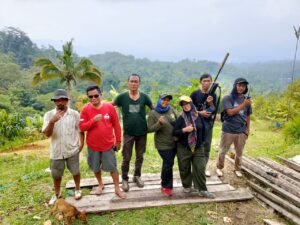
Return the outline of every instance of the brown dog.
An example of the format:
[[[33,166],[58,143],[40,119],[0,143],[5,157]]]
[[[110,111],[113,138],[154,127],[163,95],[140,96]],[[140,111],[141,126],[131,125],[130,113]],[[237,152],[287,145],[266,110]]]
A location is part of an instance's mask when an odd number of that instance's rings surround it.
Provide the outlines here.
[[[74,217],[82,221],[84,221],[84,223],[87,223],[87,219],[85,211],[78,211],[76,207],[65,201],[64,199],[60,198],[56,201],[54,208],[52,210],[52,215],[54,215],[57,213],[62,213],[67,223],[67,225],[71,225],[72,223],[72,218]]]

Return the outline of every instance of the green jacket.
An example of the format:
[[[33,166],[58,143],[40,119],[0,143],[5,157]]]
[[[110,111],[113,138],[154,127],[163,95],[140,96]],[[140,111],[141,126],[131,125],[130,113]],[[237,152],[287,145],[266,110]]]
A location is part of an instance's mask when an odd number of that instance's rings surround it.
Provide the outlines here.
[[[155,110],[151,110],[148,116],[147,123],[148,121],[148,132],[155,132],[154,138],[155,142],[155,147],[159,150],[167,150],[175,148],[175,143],[173,135],[173,126],[175,125],[176,119],[176,115],[173,109],[170,109],[168,112],[164,113],[159,113]],[[158,120],[160,116],[164,116],[165,122],[166,123],[160,124]]]

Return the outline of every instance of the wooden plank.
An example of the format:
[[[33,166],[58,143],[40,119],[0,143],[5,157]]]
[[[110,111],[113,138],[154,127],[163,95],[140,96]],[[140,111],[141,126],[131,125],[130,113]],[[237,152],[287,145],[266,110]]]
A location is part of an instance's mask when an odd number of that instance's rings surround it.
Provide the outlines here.
[[[267,225],[284,225],[286,224],[280,223],[280,222],[268,219],[263,219],[264,223]]]
[[[267,164],[257,160],[250,157],[243,157],[243,161],[245,165],[246,166],[250,169],[254,171],[255,171],[263,176],[267,179],[271,180],[276,183],[283,188],[296,195],[300,197],[300,186],[300,182],[286,175],[285,175],[281,172],[277,171],[272,168]],[[278,179],[270,179],[274,177]],[[254,168],[251,168],[253,164]]]
[[[274,161],[264,158],[258,158],[258,160],[264,163],[270,167],[282,173],[287,176],[296,180],[299,182],[300,182],[300,173],[294,170],[289,168],[289,167],[282,165]]]
[[[143,175],[142,178],[144,180],[145,184],[149,184],[162,181],[159,174],[145,174],[147,175]],[[98,186],[98,182],[97,182],[96,178],[83,178],[85,179],[81,179],[80,186],[83,187],[89,187]],[[208,185],[211,184],[215,184],[222,183],[222,181],[216,176],[212,176],[208,178],[206,178],[206,182]],[[113,184],[112,178],[109,176],[104,176],[106,177],[102,177],[104,185],[111,184]],[[75,185],[74,180],[69,180],[66,184],[66,189],[75,188]],[[173,175],[175,181],[175,179],[180,179],[178,172]],[[129,179],[129,184],[132,183],[132,179]],[[122,179],[123,178],[119,177],[120,182],[121,184]]]
[[[292,161],[279,156],[276,157],[278,158],[284,162],[284,164],[298,172],[300,172],[300,165],[297,163]]]
[[[257,174],[244,166],[242,166],[242,170],[246,172],[248,174],[256,179],[260,182],[269,187],[272,188],[273,191],[282,196],[287,200],[290,201],[298,207],[300,207],[300,199],[294,195],[283,189],[273,184],[263,177]],[[234,161],[228,157],[226,157],[230,162],[234,163]]]
[[[258,193],[256,197],[267,204],[279,213],[285,217],[292,221],[296,224],[300,225],[300,218],[293,214],[289,212],[280,206],[275,203],[271,201],[265,197],[259,194]]]
[[[257,192],[275,203],[279,205],[288,211],[294,214],[299,217],[300,217],[300,209],[297,207],[293,205],[281,198],[272,193],[265,190],[259,186],[254,183],[250,181],[247,181],[250,187],[254,189]]]
[[[172,205],[192,203],[224,202],[235,201],[240,201],[252,199],[254,197],[247,190],[242,188],[237,190],[220,192],[215,192],[216,198],[212,199],[206,198],[201,197],[195,194],[187,194],[183,193],[181,189],[174,190],[174,195],[171,197],[167,197],[162,195],[159,190],[153,190],[133,191],[127,193],[127,199],[120,199],[113,194],[114,193],[109,193],[98,196],[93,195],[83,196],[83,198],[77,201],[72,197],[68,198],[67,197],[67,201],[76,206],[80,210],[84,210],[90,213],[133,209],[145,208],[161,206],[168,205]]]
[[[222,183],[224,184],[220,183],[222,184],[207,185],[207,187],[210,192],[225,191],[235,190],[235,188],[228,184]],[[142,188],[137,187],[135,184],[130,184],[130,189],[129,191],[149,190],[152,189],[159,189],[161,188],[161,184],[158,184],[146,185]],[[112,193],[116,190],[114,190],[114,185],[106,185],[102,193]],[[173,182],[173,188],[182,188],[182,186],[181,182]],[[97,190],[97,187],[93,187],[90,193],[90,195],[94,195]]]

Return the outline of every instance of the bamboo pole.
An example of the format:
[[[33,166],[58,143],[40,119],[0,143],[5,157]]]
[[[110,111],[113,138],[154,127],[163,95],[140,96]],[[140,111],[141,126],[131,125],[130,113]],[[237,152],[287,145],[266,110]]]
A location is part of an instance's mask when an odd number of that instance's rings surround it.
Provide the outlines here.
[[[250,181],[247,181],[248,185],[257,192],[270,200],[275,203],[279,205],[288,211],[294,214],[299,217],[300,217],[300,208],[297,207],[293,205],[279,197],[272,193],[265,190],[256,184]]]

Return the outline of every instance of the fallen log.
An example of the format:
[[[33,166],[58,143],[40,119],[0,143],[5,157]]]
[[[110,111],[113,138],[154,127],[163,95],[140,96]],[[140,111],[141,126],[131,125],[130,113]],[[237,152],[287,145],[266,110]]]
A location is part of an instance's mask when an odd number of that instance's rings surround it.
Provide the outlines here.
[[[287,180],[286,175],[284,179],[283,178],[284,175],[278,173],[278,176],[274,176],[272,173],[270,174],[271,171],[269,169],[269,171],[260,166],[259,164],[246,158],[246,160],[243,160],[242,165],[253,171],[266,179],[282,188],[298,197],[300,197],[300,185],[298,185],[298,182],[296,182],[290,179],[288,179]]]
[[[300,172],[300,165],[295,162],[292,161],[279,156],[276,157],[283,161],[285,165],[286,165],[292,169],[293,169],[298,172]]]
[[[260,194],[257,194],[256,197],[262,201],[264,202],[275,210],[279,213],[293,222],[298,225],[300,225],[300,218],[293,214],[289,212],[280,206],[266,198]]]
[[[289,178],[295,179],[295,180],[300,182],[300,173],[299,173],[294,170],[280,164],[271,160],[264,158],[258,158],[258,160],[264,163],[273,169],[280,172],[281,173],[285,175],[291,177]]]
[[[268,225],[284,225],[284,224],[277,221],[270,220],[268,219],[263,219],[264,223]]]
[[[270,200],[275,203],[282,207],[293,214],[294,214],[299,217],[300,217],[300,208],[297,207],[293,205],[279,197],[272,193],[265,190],[259,186],[254,183],[250,181],[247,181],[248,185],[257,192]]]
[[[246,172],[246,173],[254,178],[266,186],[271,188],[273,192],[277,193],[278,194],[295,205],[295,206],[300,207],[300,198],[297,197],[289,192],[278,186],[274,184],[273,184],[263,177],[257,174],[244,166],[242,166],[242,170]],[[235,161],[227,156],[226,155],[227,160],[229,160],[232,164]]]

